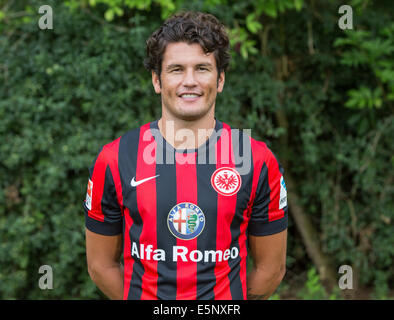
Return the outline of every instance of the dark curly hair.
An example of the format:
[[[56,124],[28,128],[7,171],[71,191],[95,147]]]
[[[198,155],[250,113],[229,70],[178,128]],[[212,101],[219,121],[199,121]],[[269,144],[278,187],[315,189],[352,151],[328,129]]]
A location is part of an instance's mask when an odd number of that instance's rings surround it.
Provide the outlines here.
[[[185,42],[189,44],[195,43],[199,43],[205,53],[213,52],[216,62],[218,72],[218,76],[222,71],[226,71],[230,62],[229,45],[229,39],[224,26],[217,18],[210,14],[192,11],[184,11],[176,14],[165,21],[163,25],[150,36],[146,43],[146,50],[147,56],[144,62],[144,66],[150,71],[154,71],[160,78],[162,65],[163,55],[165,51],[167,44],[178,42]]]

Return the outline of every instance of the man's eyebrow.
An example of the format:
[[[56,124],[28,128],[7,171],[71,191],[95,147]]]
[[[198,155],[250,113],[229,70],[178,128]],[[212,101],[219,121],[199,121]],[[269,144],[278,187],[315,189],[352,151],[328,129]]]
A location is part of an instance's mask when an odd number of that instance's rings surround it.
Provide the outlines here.
[[[182,65],[178,64],[171,64],[167,66],[166,66],[165,70],[170,70],[170,69],[182,67]]]
[[[207,67],[211,68],[214,66],[212,64],[207,62],[208,63],[200,63],[195,66],[199,67]]]
[[[171,64],[167,66],[166,65],[165,70],[169,70],[175,68],[181,68],[184,66],[180,64]],[[207,62],[205,63],[199,63],[195,66],[198,67],[206,67],[213,68],[213,65],[211,63]]]

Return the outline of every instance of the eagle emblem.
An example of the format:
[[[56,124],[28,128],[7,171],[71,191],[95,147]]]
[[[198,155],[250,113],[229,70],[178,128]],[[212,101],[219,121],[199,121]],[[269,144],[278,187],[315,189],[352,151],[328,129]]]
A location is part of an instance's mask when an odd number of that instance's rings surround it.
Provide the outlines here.
[[[233,168],[227,167],[223,167],[216,170],[212,175],[211,180],[211,184],[215,191],[225,196],[230,196],[235,194],[239,191],[241,184],[241,178],[238,172]]]

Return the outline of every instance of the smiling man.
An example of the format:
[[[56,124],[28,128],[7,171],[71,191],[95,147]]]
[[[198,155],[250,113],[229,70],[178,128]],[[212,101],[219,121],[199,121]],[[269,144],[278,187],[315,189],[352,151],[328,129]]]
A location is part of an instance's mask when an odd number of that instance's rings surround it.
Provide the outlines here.
[[[111,299],[267,299],[275,290],[285,274],[287,228],[287,196],[282,167],[264,143],[255,140],[215,118],[215,105],[217,94],[223,91],[226,71],[229,63],[229,41],[223,25],[213,15],[196,12],[183,12],[170,18],[148,38],[145,66],[151,71],[154,91],[161,96],[161,118],[130,131],[102,148],[91,167],[86,198],[84,203],[86,227],[86,247],[89,274],[98,287]],[[247,276],[246,267],[248,253],[253,257],[253,268]]]
[[[170,120],[175,121],[179,119],[190,122],[208,118],[212,120],[214,117],[214,109],[217,92],[222,92],[224,83],[224,73],[219,74],[219,80],[214,57],[212,53],[205,54],[203,50],[199,44],[188,44],[184,42],[177,43],[169,43],[166,48],[163,59],[163,65],[164,69],[160,77],[154,72],[152,74],[155,91],[162,96],[163,110],[163,116]]]

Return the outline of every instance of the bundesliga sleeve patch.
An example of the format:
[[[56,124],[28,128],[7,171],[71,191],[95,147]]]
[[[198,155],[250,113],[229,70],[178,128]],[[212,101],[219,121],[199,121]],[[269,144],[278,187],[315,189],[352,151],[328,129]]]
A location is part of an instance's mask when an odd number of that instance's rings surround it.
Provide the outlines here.
[[[91,210],[92,197],[93,187],[93,182],[89,179],[87,187],[87,191],[85,203],[87,208],[90,210]]]
[[[280,194],[279,205],[279,209],[281,209],[287,206],[287,190],[285,182],[283,176],[282,176],[280,180]]]

